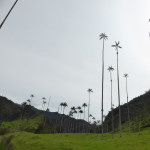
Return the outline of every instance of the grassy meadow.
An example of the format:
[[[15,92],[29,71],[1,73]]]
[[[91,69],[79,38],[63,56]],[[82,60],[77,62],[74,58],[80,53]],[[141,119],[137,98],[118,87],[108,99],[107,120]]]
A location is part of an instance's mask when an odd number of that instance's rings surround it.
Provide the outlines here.
[[[104,134],[104,140],[102,141],[100,137],[100,134],[81,133],[77,133],[71,134],[72,133],[56,134],[37,134],[25,132],[19,132],[8,134],[4,136],[0,136],[0,149],[3,150],[150,150],[150,128],[148,128],[142,131],[141,130],[141,135],[139,137],[138,132],[132,133],[130,137],[127,133],[123,133],[123,137],[121,138],[120,139],[119,134],[115,134],[115,136],[113,140],[111,134]]]

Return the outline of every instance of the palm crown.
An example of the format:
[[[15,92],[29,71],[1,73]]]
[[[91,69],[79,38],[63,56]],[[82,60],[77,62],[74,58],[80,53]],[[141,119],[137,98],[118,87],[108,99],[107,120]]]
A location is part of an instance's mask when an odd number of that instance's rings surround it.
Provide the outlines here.
[[[86,90],[90,93],[91,92],[93,92],[93,90],[91,89]]]
[[[68,107],[68,105],[65,101],[63,104],[64,109],[66,107]]]
[[[74,111],[75,109],[75,107],[71,107],[71,110]]]
[[[83,112],[83,110],[81,110],[78,112],[82,114]]]
[[[126,79],[128,76],[128,74],[125,73],[124,76]]]
[[[112,45],[112,47],[115,47],[118,52],[118,48],[122,48],[123,47],[119,46],[120,42],[118,41],[117,43],[115,40],[115,45]]]
[[[114,70],[115,69],[111,66],[109,66],[107,70],[110,72]]]
[[[99,40],[104,39],[102,40],[107,40],[108,39],[108,35],[107,37],[105,33],[101,33],[99,36]]]
[[[85,103],[83,103],[82,107],[87,107],[87,104]]]
[[[35,96],[32,94],[29,96],[32,98]]]
[[[75,109],[81,110],[81,107],[79,106]]]

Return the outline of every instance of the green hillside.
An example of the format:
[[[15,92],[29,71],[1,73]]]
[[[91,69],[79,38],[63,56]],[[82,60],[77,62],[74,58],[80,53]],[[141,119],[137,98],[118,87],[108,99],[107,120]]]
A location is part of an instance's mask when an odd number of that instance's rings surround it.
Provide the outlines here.
[[[144,92],[146,93],[135,98],[129,102],[130,117],[131,125],[131,131],[134,132],[138,130],[139,124],[141,128],[143,128],[150,127],[150,95],[150,91]],[[127,128],[128,116],[127,103],[126,103],[122,105],[121,106],[121,121],[123,125],[123,129],[125,132]],[[111,131],[112,129],[112,116],[111,118],[112,112],[110,111],[106,117],[104,123],[104,132]],[[114,120],[114,124],[116,131],[117,131],[119,123],[119,119],[118,115],[119,109],[118,107],[114,109],[113,110]]]

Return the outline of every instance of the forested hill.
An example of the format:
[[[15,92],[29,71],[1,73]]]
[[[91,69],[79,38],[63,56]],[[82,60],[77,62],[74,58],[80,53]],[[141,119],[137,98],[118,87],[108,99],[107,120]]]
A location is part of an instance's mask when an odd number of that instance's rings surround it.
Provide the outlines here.
[[[87,128],[87,132],[89,132],[89,125],[92,130],[93,130],[90,124],[83,120],[77,120],[66,115],[59,114],[56,112],[47,112],[39,110],[29,105],[24,106],[22,105],[16,104],[4,97],[0,97],[0,123],[8,121],[20,120],[27,119],[33,119],[39,116],[43,116],[45,117],[47,121],[44,121],[44,125],[42,129],[40,124],[38,122],[38,127],[32,132],[43,132],[43,128],[44,130],[46,125],[47,127],[48,125],[48,130],[44,132],[48,132],[47,131],[53,132],[57,130],[57,132],[70,132],[68,131],[71,127],[72,129],[72,124],[76,126],[71,132],[81,132],[85,127]],[[143,128],[150,126],[150,91],[149,91],[144,94],[135,98],[128,103],[130,112],[131,128],[134,132],[139,125]],[[129,127],[127,125],[128,123],[128,113],[127,104],[123,104],[125,105],[121,105],[121,122],[123,125],[123,130]],[[112,123],[111,110],[105,118],[104,123],[104,132],[108,132],[112,130]],[[117,131],[119,122],[118,111],[119,113],[119,109],[118,107],[114,109],[113,108],[114,122],[114,126],[116,131]],[[41,119],[38,121],[37,122],[41,121]],[[68,125],[70,126],[68,129]],[[98,132],[101,130],[97,130]]]
[[[128,103],[129,105],[130,116],[131,122],[131,128],[137,128],[134,126],[137,126],[140,122],[140,124],[142,128],[149,126],[150,126],[150,90],[146,92],[144,92],[146,93],[135,98]],[[128,121],[128,114],[127,103],[123,105],[121,105],[121,120],[122,124],[126,124]],[[104,122],[105,128],[106,126],[108,131],[109,129],[111,132],[111,125],[112,121],[111,116],[111,110],[106,117]],[[114,125],[117,130],[119,124],[119,120],[118,115],[119,109],[118,107],[114,109],[113,108],[114,121]]]
[[[89,127],[91,126],[90,130],[92,130],[93,125],[92,127],[90,124],[83,120],[77,119],[72,118],[67,115],[63,114],[60,114],[56,112],[51,112],[39,110],[30,105],[23,103],[22,105],[16,104],[10,100],[7,99],[7,98],[0,96],[0,134],[1,134],[8,132],[8,127],[12,129],[11,130],[10,132],[15,129],[15,130],[28,131],[36,133],[45,133],[64,132],[81,132],[84,128],[84,132],[85,132],[89,131]]]

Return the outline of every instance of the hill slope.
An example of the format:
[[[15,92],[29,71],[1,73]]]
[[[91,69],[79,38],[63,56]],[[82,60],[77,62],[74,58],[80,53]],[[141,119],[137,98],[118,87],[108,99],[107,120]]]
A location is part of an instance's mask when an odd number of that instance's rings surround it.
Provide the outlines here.
[[[150,95],[150,91],[149,91],[144,94],[135,98],[129,102],[130,117],[131,121],[131,127],[133,130],[133,132],[135,127],[136,129],[140,122],[142,128],[150,126]],[[128,117],[127,104],[123,104],[125,105],[121,105],[121,118],[122,124],[127,124],[128,120]],[[108,131],[111,131],[112,128],[111,123],[112,123],[111,114],[112,112],[110,111],[106,117],[104,123],[105,129],[105,133],[108,129]],[[119,123],[118,111],[119,113],[119,109],[118,107],[114,109],[113,108],[114,120],[114,125],[117,130]]]
[[[89,132],[89,130],[90,124],[83,120],[77,120],[66,115],[60,114],[56,112],[48,112],[39,110],[29,105],[20,105],[16,104],[4,97],[0,97],[0,134],[3,134],[8,132],[20,131],[28,131],[36,133],[41,133],[68,132],[84,132]]]

